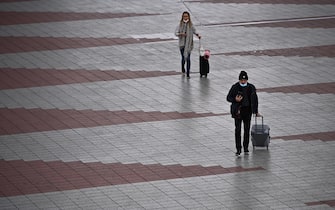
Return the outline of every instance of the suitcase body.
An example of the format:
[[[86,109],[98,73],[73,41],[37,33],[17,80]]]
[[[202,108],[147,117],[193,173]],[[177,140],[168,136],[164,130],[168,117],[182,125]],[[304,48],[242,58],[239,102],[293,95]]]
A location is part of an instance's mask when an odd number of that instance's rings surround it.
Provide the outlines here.
[[[205,58],[205,56],[199,56],[199,61],[200,69],[199,73],[200,71],[200,77],[204,76],[207,77],[207,75],[209,72],[209,63],[208,59]]]
[[[252,124],[251,133],[251,138],[253,146],[253,149],[255,149],[255,147],[266,147],[268,150],[268,148],[270,141],[270,128],[269,126],[264,124],[263,121],[263,116],[262,119],[262,124],[257,124],[256,116],[255,120],[255,124],[253,126]]]

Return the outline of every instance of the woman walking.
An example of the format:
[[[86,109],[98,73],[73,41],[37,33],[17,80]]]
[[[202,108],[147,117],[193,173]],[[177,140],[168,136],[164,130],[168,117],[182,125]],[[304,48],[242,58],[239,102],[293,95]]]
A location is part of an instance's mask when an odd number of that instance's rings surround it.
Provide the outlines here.
[[[195,27],[192,23],[189,12],[186,11],[182,13],[182,16],[179,24],[176,29],[175,34],[179,39],[179,45],[181,56],[181,65],[182,73],[185,73],[185,62],[186,64],[186,72],[187,78],[190,78],[190,71],[191,63],[190,58],[191,52],[193,48],[193,34],[194,34],[200,39],[201,37],[196,31]]]

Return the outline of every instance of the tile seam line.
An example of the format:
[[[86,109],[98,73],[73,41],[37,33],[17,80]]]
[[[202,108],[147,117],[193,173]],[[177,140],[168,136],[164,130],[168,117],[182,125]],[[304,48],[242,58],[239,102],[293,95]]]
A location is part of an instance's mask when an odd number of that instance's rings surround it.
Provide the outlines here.
[[[249,55],[256,56],[269,56],[264,54],[258,55],[253,54],[252,53],[261,52],[273,51],[282,50],[287,50],[298,49],[311,48],[326,47],[335,46],[334,44],[330,44],[328,45],[319,45],[305,46],[289,48],[281,48],[263,49],[259,49],[243,51],[235,52],[222,52],[214,53],[210,54],[213,56],[220,55],[233,56],[238,55],[234,53],[238,53],[238,54],[246,52],[246,53],[250,53],[252,54],[247,54]],[[298,55],[301,57],[309,57],[306,55]],[[291,56],[289,55],[283,55],[281,56],[289,57]],[[330,57],[324,55],[320,57]],[[279,56],[281,55],[272,55],[272,57],[275,56]],[[276,87],[280,87],[282,86],[278,86]],[[230,54],[233,53],[235,54]],[[311,56],[313,55],[308,55]],[[315,84],[317,83],[312,83]],[[247,56],[246,54],[245,56]],[[314,55],[313,57],[315,57]],[[327,83],[329,83],[328,81]]]
[[[220,23],[206,24],[202,24],[202,26],[207,27],[224,26],[222,27],[235,26],[254,25],[268,23],[274,23],[291,22],[302,21],[317,20],[321,20],[334,19],[335,17],[335,15],[331,15],[329,16],[319,16],[311,17],[293,18],[289,18],[266,20],[260,20],[250,21],[240,22]]]

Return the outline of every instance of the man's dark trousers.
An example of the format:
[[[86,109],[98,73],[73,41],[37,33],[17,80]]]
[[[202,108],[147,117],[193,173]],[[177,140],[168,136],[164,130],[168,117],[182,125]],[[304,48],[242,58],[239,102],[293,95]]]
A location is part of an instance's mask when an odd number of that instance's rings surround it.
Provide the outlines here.
[[[243,143],[244,152],[247,152],[248,150],[250,135],[250,131],[251,119],[252,113],[250,108],[248,107],[242,107],[241,112],[241,117],[239,118],[235,118],[235,140],[236,148],[238,152],[241,152],[242,147],[241,142],[241,127],[243,121],[244,130],[244,134]]]

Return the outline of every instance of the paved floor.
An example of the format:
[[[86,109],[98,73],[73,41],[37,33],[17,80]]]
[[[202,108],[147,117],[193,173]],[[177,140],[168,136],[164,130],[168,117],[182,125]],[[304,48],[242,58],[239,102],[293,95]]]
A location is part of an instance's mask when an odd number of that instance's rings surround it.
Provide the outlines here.
[[[335,205],[335,20],[335,1],[329,0],[125,0],[0,0],[0,209],[333,209]],[[260,105],[259,110],[264,116],[264,123],[270,126],[271,143],[268,150],[250,145],[251,155],[235,158],[233,120],[230,116],[226,94],[242,69],[248,72],[250,81],[257,87]],[[209,78],[200,78],[198,71],[198,54],[199,42],[196,38],[192,58],[191,80],[180,74],[180,57],[174,32],[183,11],[190,11],[192,20],[202,37],[202,46],[211,50]]]

